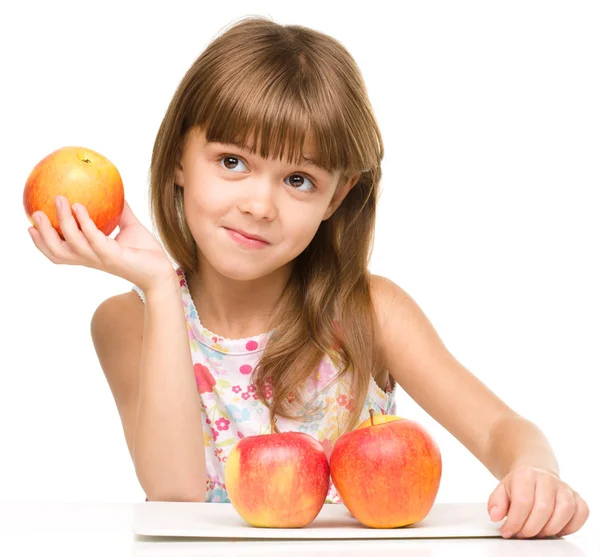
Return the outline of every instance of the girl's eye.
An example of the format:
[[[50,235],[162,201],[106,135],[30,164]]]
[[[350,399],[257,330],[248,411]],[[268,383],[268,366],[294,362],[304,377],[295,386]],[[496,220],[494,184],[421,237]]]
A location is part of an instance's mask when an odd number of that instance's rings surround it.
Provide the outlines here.
[[[218,162],[225,160],[225,168],[228,170],[232,170],[232,166],[236,166],[236,162],[243,162],[243,160],[237,156],[227,155],[219,157]],[[308,190],[302,190],[298,187],[292,184],[291,184],[293,189],[297,189],[299,191],[304,191],[308,193],[314,192],[317,188],[314,184],[312,180],[303,174],[295,173],[290,175],[290,177],[295,178],[302,178],[305,182],[308,181],[312,187]],[[231,167],[226,165],[231,164]],[[300,186],[304,185],[303,182]]]

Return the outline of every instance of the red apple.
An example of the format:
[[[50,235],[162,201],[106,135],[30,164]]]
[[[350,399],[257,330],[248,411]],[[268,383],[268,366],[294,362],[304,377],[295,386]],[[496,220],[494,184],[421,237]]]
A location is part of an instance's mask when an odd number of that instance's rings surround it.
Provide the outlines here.
[[[280,432],[246,437],[237,442],[230,452],[225,465],[225,484],[228,495],[233,507],[248,524],[257,527],[293,528],[306,526],[314,520],[320,511],[325,501],[329,485],[329,466],[326,454],[320,443],[310,435],[300,432]]]
[[[120,219],[124,205],[124,190],[120,174],[114,164],[100,154],[88,148],[73,146],[67,146],[52,152],[36,164],[26,181],[23,197],[23,201],[26,214],[31,223],[35,224],[32,218],[34,212],[40,210],[46,213],[51,223],[63,240],[64,238],[59,226],[54,199],[58,195],[66,196],[70,204],[79,203],[84,206],[99,230],[108,235],[115,229]]]
[[[341,499],[354,517],[364,525],[375,528],[394,528],[413,524],[424,519],[432,508],[439,488],[442,466],[440,450],[434,440],[420,424],[397,416],[385,415],[374,416],[374,411],[370,410],[371,417],[355,429],[341,436],[336,442],[330,457],[331,479]]]

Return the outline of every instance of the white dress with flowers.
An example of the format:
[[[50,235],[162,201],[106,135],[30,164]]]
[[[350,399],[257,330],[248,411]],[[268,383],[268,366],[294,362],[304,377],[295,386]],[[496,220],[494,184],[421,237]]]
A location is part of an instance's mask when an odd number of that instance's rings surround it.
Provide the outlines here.
[[[229,339],[220,337],[202,326],[182,269],[177,268],[193,363],[195,377],[202,408],[207,477],[206,502],[229,502],[224,481],[224,466],[231,449],[238,440],[247,436],[262,434],[271,432],[268,408],[259,400],[254,386],[250,385],[251,375],[273,331],[242,339]],[[316,438],[329,456],[354,402],[345,378],[332,381],[338,371],[329,355],[324,355],[316,371],[305,383],[306,400],[314,401],[322,410],[307,422],[293,420],[277,417],[277,425],[280,431],[302,431]],[[371,407],[376,413],[396,414],[395,389],[390,389],[389,382],[385,393],[372,378],[360,420],[368,419]],[[342,503],[331,481],[325,502],[332,503]],[[144,293],[135,285],[133,288],[144,302]],[[267,387],[265,395],[269,399],[270,393]]]

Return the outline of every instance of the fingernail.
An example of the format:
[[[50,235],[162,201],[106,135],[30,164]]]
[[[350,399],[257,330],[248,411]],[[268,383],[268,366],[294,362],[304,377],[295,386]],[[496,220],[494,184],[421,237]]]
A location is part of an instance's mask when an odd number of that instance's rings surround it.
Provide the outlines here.
[[[40,218],[37,212],[33,214],[32,217],[36,225],[39,225],[40,223]]]
[[[501,533],[504,538],[508,538],[512,537],[513,533],[512,533],[508,531],[501,531]]]

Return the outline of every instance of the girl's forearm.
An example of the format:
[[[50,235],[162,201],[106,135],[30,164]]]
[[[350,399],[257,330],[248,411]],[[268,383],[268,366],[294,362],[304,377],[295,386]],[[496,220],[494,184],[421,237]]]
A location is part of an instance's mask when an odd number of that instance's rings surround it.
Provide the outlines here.
[[[520,466],[530,466],[542,469],[554,474],[559,478],[559,466],[549,442],[542,432],[534,423],[517,415],[513,417],[503,419],[494,426],[490,436],[489,449],[486,466],[499,481],[512,470]]]
[[[137,477],[148,498],[153,501],[204,501],[206,490],[206,469],[200,398],[195,381],[186,321],[182,305],[178,280],[175,275],[173,282],[156,289],[145,292],[146,299],[141,364],[140,388],[136,427],[133,446],[133,459]]]

